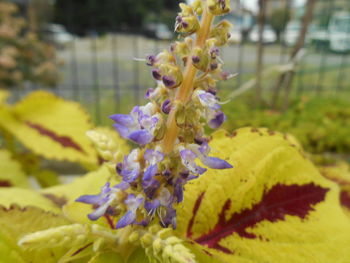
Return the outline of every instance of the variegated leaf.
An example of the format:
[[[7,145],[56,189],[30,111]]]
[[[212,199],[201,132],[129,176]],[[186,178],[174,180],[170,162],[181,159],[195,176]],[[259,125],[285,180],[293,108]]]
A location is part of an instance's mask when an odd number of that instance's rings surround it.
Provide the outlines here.
[[[27,177],[22,170],[20,163],[13,159],[10,152],[6,150],[1,150],[0,148],[0,161],[1,165],[0,172],[0,187],[13,187],[11,186],[18,187],[29,188],[30,186],[29,182]]]
[[[350,251],[347,246],[350,242],[350,222],[343,212],[339,203],[339,189],[337,185],[322,177],[314,165],[304,156],[299,148],[281,134],[268,132],[264,129],[254,129],[247,128],[238,130],[232,134],[221,131],[214,134],[210,145],[214,154],[229,161],[235,168],[220,171],[214,170],[209,171],[199,178],[186,186],[184,205],[178,209],[178,235],[188,239],[200,245],[203,251],[213,258],[218,257],[224,262],[231,263],[265,262],[276,263],[282,262],[295,263],[306,262],[343,263],[350,258]]]
[[[24,145],[35,153],[48,159],[61,160],[67,160],[73,162],[78,162],[93,167],[97,167],[98,160],[96,152],[85,133],[92,128],[89,116],[76,102],[66,101],[50,93],[42,91],[37,91],[30,94],[12,107],[0,107],[0,126],[12,134]]]

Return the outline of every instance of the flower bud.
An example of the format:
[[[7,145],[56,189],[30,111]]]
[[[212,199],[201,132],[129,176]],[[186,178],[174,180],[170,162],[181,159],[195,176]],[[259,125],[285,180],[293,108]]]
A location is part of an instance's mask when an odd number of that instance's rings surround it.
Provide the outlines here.
[[[194,11],[197,15],[201,15],[203,11],[203,9],[202,0],[196,0],[192,3],[192,7]]]
[[[179,56],[179,57],[183,59],[185,57],[189,56],[189,55],[191,52],[192,42],[193,42],[192,38],[188,37],[187,37],[184,42],[176,42],[173,48],[175,54]]]
[[[218,24],[212,29],[209,36],[216,39],[216,44],[217,46],[221,46],[226,44],[229,38],[229,31],[232,25],[227,21],[225,20]]]
[[[182,10],[179,14],[176,19],[175,27],[175,31],[184,35],[189,35],[197,31],[200,27],[200,25],[198,19],[193,10],[191,6],[182,3],[181,2],[180,7]]]
[[[163,83],[167,88],[172,89],[178,87],[182,82],[183,78],[181,70],[179,67],[169,64],[163,64],[159,66],[162,73],[162,79]]]
[[[207,52],[199,47],[195,47],[193,51],[192,60],[193,65],[200,70],[205,72],[207,70],[209,62],[209,56]]]
[[[152,71],[152,75],[155,80],[161,80],[161,73],[159,69],[153,69]]]
[[[169,113],[171,109],[171,101],[168,99],[164,101],[161,108],[163,113],[168,114],[169,114]]]
[[[230,10],[230,0],[207,0],[207,5],[210,12],[214,15],[222,15],[228,13]]]

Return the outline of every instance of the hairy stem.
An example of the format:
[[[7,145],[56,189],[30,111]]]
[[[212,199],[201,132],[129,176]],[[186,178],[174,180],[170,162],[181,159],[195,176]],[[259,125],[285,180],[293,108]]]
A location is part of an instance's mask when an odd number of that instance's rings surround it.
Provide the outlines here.
[[[180,101],[181,103],[186,104],[190,97],[193,90],[193,86],[197,70],[193,65],[191,59],[189,58],[185,69],[183,81],[177,91],[175,97],[175,101]],[[162,144],[163,151],[167,154],[171,152],[174,146],[177,137],[179,132],[179,128],[176,124],[175,116],[177,111],[173,108],[170,112],[167,122],[167,128]],[[213,15],[205,8],[202,18],[201,22],[201,26],[196,39],[195,46],[199,47],[203,47],[208,36],[210,32],[211,25],[213,20]]]

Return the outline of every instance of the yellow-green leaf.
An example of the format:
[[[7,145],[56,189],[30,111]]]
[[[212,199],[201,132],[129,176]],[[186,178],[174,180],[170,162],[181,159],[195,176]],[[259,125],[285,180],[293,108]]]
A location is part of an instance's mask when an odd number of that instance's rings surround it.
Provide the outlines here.
[[[45,211],[49,211],[58,214],[62,213],[61,210],[57,204],[49,199],[45,197],[40,193],[33,190],[12,187],[10,188],[4,188],[0,189],[0,205],[5,206],[3,207],[8,208],[13,205],[17,205],[22,208],[29,206],[32,206],[43,209]]]
[[[89,116],[81,107],[78,103],[70,101],[66,101],[52,94],[42,91],[38,91],[30,94],[12,107],[7,110],[3,108],[0,111],[0,126],[12,134],[24,145],[35,153],[48,159],[61,160],[67,160],[73,162],[77,162],[96,167],[98,162],[97,154],[91,143],[85,133],[92,128]]]
[[[102,252],[92,257],[88,263],[124,263],[124,261],[121,256],[114,252]]]
[[[19,239],[27,234],[49,228],[69,224],[67,220],[61,216],[50,213],[36,207],[27,207],[21,208],[17,206],[11,206],[10,208],[0,207],[0,258],[1,262],[27,262],[40,263],[44,261],[47,262],[57,263],[59,258],[63,256],[65,252],[65,250],[61,248],[34,250],[25,250],[17,245]]]
[[[246,263],[259,262],[277,263],[282,262],[295,263],[306,262],[329,263],[345,263],[350,257],[350,222],[341,208],[339,201],[339,189],[337,185],[321,176],[316,168],[302,153],[300,149],[283,136],[269,133],[266,129],[260,129],[252,130],[247,128],[238,130],[233,134],[220,131],[214,134],[210,145],[214,155],[225,159],[235,167],[225,170],[210,170],[198,179],[186,185],[184,206],[178,209],[178,235],[202,246],[210,255],[217,256],[224,262]]]
[[[30,187],[30,185],[27,177],[22,170],[21,167],[20,163],[13,159],[10,152],[6,150],[1,150],[0,148],[0,161],[1,165],[0,172],[0,186],[7,187],[12,187],[10,186],[28,188]]]
[[[339,196],[341,204],[345,211],[349,216],[350,218],[350,169],[349,164],[348,164],[344,162],[340,162],[334,165],[324,166],[319,168],[322,175],[338,184],[341,190],[340,192],[340,196]]]

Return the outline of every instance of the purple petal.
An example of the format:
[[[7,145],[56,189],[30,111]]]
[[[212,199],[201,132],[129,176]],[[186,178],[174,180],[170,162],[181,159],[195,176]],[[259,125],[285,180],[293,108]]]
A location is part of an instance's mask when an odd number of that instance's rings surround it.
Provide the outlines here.
[[[214,118],[210,120],[208,124],[210,128],[215,129],[219,128],[226,119],[226,117],[224,113],[220,111],[218,111],[217,113],[216,111]]]
[[[144,156],[145,160],[152,164],[155,164],[161,162],[164,158],[164,154],[162,152],[153,150],[154,149],[147,149],[144,154]]]
[[[154,79],[159,80],[161,80],[161,73],[159,69],[153,69],[152,71],[152,75]]]
[[[138,177],[139,175],[139,169],[125,170],[127,169],[123,170],[122,169],[121,173],[120,173],[123,178],[124,181],[128,183],[134,182]]]
[[[150,55],[146,56],[146,64],[150,66],[153,66],[156,61],[156,56],[154,55]]]
[[[151,134],[146,130],[137,130],[135,131],[130,133],[128,137],[129,139],[138,144],[143,145],[150,143],[153,139],[153,135]]]
[[[139,196],[141,196],[142,195],[138,195],[136,198],[134,194],[129,194],[126,200],[124,201],[127,206],[128,206],[129,210],[134,211],[141,205],[144,200],[144,198]]]
[[[93,221],[97,220],[98,219],[105,214],[107,209],[108,209],[109,205],[110,204],[106,203],[104,204],[99,207],[93,212],[89,214],[88,213],[88,218]]]
[[[118,124],[113,124],[113,126],[123,138],[128,138],[129,133],[129,129],[125,126]]]
[[[160,206],[160,201],[156,199],[157,200],[152,201],[154,202],[150,201],[146,201],[144,207],[148,213],[154,213],[156,209]]]
[[[182,202],[183,200],[183,186],[181,180],[180,181],[178,180],[179,182],[175,184],[174,191],[174,196],[176,197],[177,201],[178,202]]]
[[[168,99],[164,101],[161,107],[163,113],[168,114],[170,113],[171,107],[171,101]]]
[[[188,168],[191,172],[199,174],[203,174],[207,169],[199,166],[197,165],[196,164],[194,160],[196,159],[197,155],[193,152],[190,150],[186,149],[179,152],[182,159],[183,164]]]
[[[180,155],[183,160],[192,161],[194,161],[197,156],[195,153],[190,150],[186,149],[180,151]]]
[[[210,152],[210,148],[207,142],[203,142],[205,143],[202,143],[200,147],[198,149],[202,154],[206,155]]]
[[[79,197],[74,201],[79,202],[80,202],[88,204],[97,204],[101,199],[101,195],[84,195]]]
[[[233,168],[233,166],[224,160],[216,157],[211,157],[205,156],[201,158],[201,160],[203,163],[211,168],[216,169],[224,169]]]
[[[148,100],[151,96],[151,95],[154,91],[154,89],[152,88],[148,88],[150,89],[147,89],[145,96]]]
[[[120,183],[115,185],[114,188],[117,188],[121,190],[125,190],[129,188],[130,187],[129,183],[128,183],[124,181],[123,181]]]
[[[152,178],[158,171],[158,165],[156,164],[152,165],[150,165],[146,170],[144,173],[143,179],[144,181],[148,181],[152,179]]]
[[[200,57],[198,56],[192,56],[192,62],[195,64],[200,62]]]
[[[176,84],[174,78],[170,76],[163,76],[162,79],[163,83],[166,87],[170,87],[170,88],[174,86]]]
[[[163,227],[168,227],[170,224],[175,230],[176,226],[176,210],[171,207],[167,207],[166,216],[160,220],[160,222]]]
[[[220,105],[218,104],[217,103],[216,97],[212,94],[208,92],[204,92],[204,93],[199,94],[199,98],[201,102],[204,106],[208,107],[214,110],[216,110],[220,108]]]
[[[150,179],[152,180],[142,182],[142,185],[145,193],[148,198],[152,199],[154,196],[157,190],[159,189],[160,185],[159,181],[155,179]]]
[[[136,212],[131,211],[127,211],[125,215],[117,222],[116,227],[118,229],[126,227],[126,226],[131,224],[134,223],[134,222],[136,218]]]
[[[124,126],[130,126],[134,125],[134,121],[133,117],[127,114],[115,114],[108,117],[117,123]]]

